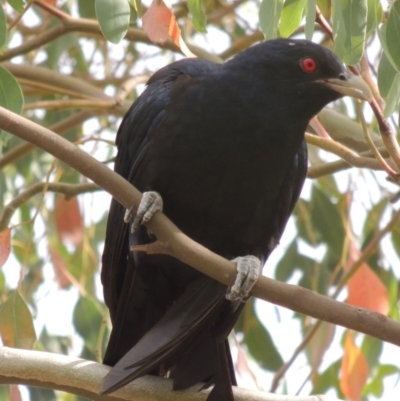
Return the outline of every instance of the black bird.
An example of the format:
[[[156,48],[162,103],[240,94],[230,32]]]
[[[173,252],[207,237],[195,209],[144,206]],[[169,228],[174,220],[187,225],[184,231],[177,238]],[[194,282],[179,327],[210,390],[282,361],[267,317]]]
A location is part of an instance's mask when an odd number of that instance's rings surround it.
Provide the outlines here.
[[[110,311],[113,327],[103,364],[114,366],[103,382],[103,393],[109,393],[145,374],[172,377],[174,390],[184,389],[202,381],[204,388],[214,385],[208,401],[233,401],[232,385],[237,385],[227,338],[260,271],[259,266],[264,263],[279,240],[300,193],[307,171],[307,151],[304,135],[309,120],[327,104],[345,95],[369,100],[370,92],[361,79],[349,74],[335,54],[320,46],[304,40],[277,39],[255,45],[223,64],[197,59],[185,59],[166,66],[152,76],[145,91],[134,103],[122,121],[117,137],[118,152],[114,170],[142,191],[150,191],[143,199],[133,225],[124,223],[125,209],[113,199],[111,204],[102,263],[102,279],[105,301]],[[226,297],[226,287],[177,260],[167,256],[130,252],[128,246],[153,242],[155,237],[142,225],[161,205],[162,196],[164,213],[189,237],[228,259],[238,258],[238,281]]]

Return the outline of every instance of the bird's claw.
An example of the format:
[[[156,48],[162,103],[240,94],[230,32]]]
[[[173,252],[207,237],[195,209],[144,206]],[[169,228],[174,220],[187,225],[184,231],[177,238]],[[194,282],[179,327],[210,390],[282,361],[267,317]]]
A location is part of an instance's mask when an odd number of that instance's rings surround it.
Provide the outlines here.
[[[237,264],[237,271],[238,273],[235,282],[233,286],[229,288],[225,296],[227,300],[234,301],[238,299],[245,303],[249,297],[252,288],[259,277],[261,273],[261,261],[257,257],[250,255],[236,258],[232,261]]]
[[[125,213],[124,220],[126,223],[130,223],[133,220],[131,227],[131,231],[134,232],[138,230],[140,226],[148,222],[153,216],[157,211],[162,211],[163,207],[163,202],[161,196],[158,192],[152,191],[144,192],[138,209],[135,214],[133,208],[127,209]]]

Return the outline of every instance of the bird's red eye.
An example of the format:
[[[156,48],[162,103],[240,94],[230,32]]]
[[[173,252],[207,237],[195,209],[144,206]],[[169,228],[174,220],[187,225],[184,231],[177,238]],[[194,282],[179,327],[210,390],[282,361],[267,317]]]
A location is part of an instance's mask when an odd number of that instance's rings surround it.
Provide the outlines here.
[[[317,68],[317,62],[312,58],[306,58],[301,61],[301,66],[304,71],[308,73],[310,73],[314,72]]]

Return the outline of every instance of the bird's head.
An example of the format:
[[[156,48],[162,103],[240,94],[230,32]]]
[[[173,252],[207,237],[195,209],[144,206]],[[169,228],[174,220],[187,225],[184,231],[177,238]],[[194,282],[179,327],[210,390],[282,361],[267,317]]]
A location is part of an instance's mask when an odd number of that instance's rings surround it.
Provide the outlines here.
[[[257,76],[258,91],[263,91],[263,84],[276,98],[280,94],[289,100],[287,106],[290,107],[290,99],[297,104],[304,102],[305,107],[309,106],[311,114],[315,114],[328,103],[344,96],[350,96],[360,99],[370,101],[372,97],[369,87],[361,78],[349,72],[337,56],[327,48],[306,40],[284,39],[275,39],[258,44],[242,52],[230,61],[232,68],[238,70],[242,67],[242,74],[251,75],[253,80]]]

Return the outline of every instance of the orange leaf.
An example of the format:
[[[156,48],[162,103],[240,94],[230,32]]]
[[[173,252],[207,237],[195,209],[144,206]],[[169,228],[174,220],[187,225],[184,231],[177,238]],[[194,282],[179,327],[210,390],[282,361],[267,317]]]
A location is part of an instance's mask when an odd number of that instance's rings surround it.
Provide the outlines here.
[[[76,196],[68,201],[64,196],[58,196],[55,207],[55,220],[57,231],[61,238],[70,242],[75,245],[77,245],[81,243],[83,235],[83,223]]]
[[[169,36],[172,17],[175,19],[172,12],[166,5],[163,0],[153,0],[150,6],[142,18],[143,22],[143,29],[147,34],[150,40],[153,42],[162,44],[166,42]]]
[[[361,401],[361,393],[363,388],[367,381],[369,368],[365,358],[360,349],[355,345],[352,332],[348,331],[346,334],[344,346],[344,354],[341,366],[340,383],[340,387],[347,399],[354,401]]]
[[[0,232],[0,268],[5,264],[10,254],[11,248],[11,230],[12,229],[8,228]]]
[[[389,296],[386,288],[380,279],[373,270],[369,267],[367,263],[363,263],[353,276],[350,279],[348,283],[348,297],[346,302],[353,305],[358,306],[387,315],[389,311]],[[350,248],[350,262],[354,263],[360,256],[360,252],[354,243],[351,243]]]
[[[68,288],[71,283],[66,273],[66,269],[67,270],[65,261],[62,256],[54,247],[50,246],[49,250],[57,282],[60,288]]]

